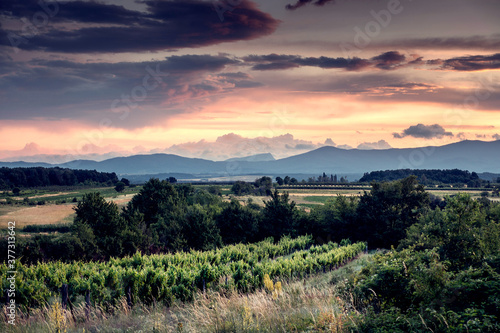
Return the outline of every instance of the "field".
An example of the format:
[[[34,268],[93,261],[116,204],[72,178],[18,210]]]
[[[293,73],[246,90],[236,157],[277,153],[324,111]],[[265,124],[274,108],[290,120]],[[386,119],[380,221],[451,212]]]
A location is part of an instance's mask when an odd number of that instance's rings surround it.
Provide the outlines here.
[[[6,228],[9,221],[16,221],[16,228],[21,228],[27,225],[56,224],[69,223],[73,221],[74,212],[73,208],[75,204],[64,204],[58,205],[53,204],[49,205],[46,205],[30,207],[19,206],[15,207],[9,207],[8,209],[0,208],[0,225],[4,228]]]
[[[125,206],[142,187],[128,188],[123,193],[118,193],[112,187],[88,188],[83,189],[67,188],[63,192],[52,189],[23,191],[19,197],[13,198],[17,203],[27,199],[36,202],[44,200],[45,204],[38,206],[12,205],[0,205],[0,229],[6,228],[8,221],[16,221],[17,227],[22,227],[27,225],[72,223],[74,216],[73,208],[77,205],[71,201],[75,198],[80,199],[84,194],[96,191],[100,192],[106,199],[115,202],[120,208]],[[315,206],[323,204],[328,200],[338,195],[349,196],[361,196],[365,190],[359,189],[290,189],[285,191],[289,192],[290,200],[296,201],[297,206],[308,211]],[[249,195],[243,196],[230,195],[230,186],[221,186],[221,192],[226,201],[235,198],[243,204],[247,204],[249,199],[255,204],[263,207],[268,197],[262,197]],[[439,196],[452,195],[456,194],[460,191],[449,189],[428,189],[429,193]],[[481,196],[481,190],[466,192],[477,198]],[[8,196],[0,194],[0,200],[5,201]],[[494,201],[500,201],[500,198],[488,198]],[[202,185],[195,188],[208,188]]]
[[[23,191],[19,197],[11,197],[5,194],[0,194],[0,200],[5,202],[9,197],[15,204],[7,205],[0,205],[0,229],[6,229],[8,221],[15,221],[17,229],[28,225],[36,225],[59,224],[72,223],[74,216],[75,198],[80,201],[84,194],[92,192],[99,192],[109,201],[115,202],[120,208],[125,206],[140,189],[140,187],[128,188],[124,191],[119,193],[112,187],[87,188],[81,189],[77,187],[67,188],[62,192],[55,189],[45,189],[29,190]],[[30,200],[34,205],[20,204]]]

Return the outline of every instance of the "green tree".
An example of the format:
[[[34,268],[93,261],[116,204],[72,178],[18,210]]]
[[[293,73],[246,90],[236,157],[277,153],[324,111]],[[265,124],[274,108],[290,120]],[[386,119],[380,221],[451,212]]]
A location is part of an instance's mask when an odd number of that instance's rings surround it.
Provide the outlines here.
[[[125,183],[120,181],[121,182],[117,182],[115,186],[115,190],[118,192],[123,192],[123,191],[125,188]]]
[[[219,229],[222,240],[225,244],[246,243],[255,240],[258,229],[258,216],[255,211],[241,205],[238,201],[233,199],[222,211],[216,218],[217,225]]]
[[[121,234],[125,231],[127,227],[124,219],[120,216],[118,206],[112,202],[108,202],[97,192],[85,194],[82,199],[75,208],[76,215],[74,221],[74,227],[77,234],[87,248],[92,247],[93,243],[105,256],[117,256],[121,255],[123,251]]]
[[[486,255],[498,253],[500,244],[498,237],[500,233],[499,224],[492,220],[487,219],[486,210],[479,202],[473,199],[467,194],[459,194],[452,197],[446,197],[446,206],[443,211],[438,208],[434,211],[430,211],[423,216],[418,223],[408,229],[406,239],[401,242],[401,248],[413,246],[418,250],[437,248],[442,259],[450,261],[456,269],[480,263]]]
[[[236,181],[231,188],[231,192],[238,196],[242,195],[251,194],[253,191],[253,186],[250,184],[246,182],[242,181]]]
[[[222,245],[222,241],[219,230],[215,221],[214,216],[217,210],[216,206],[203,206],[199,204],[195,204],[187,207],[185,214],[185,220],[183,224],[183,232],[186,242],[187,247],[199,250],[212,250]]]
[[[137,225],[136,230],[143,230],[147,232],[148,238],[147,242],[155,245],[166,250],[177,250],[185,248],[186,242],[183,232],[184,214],[187,204],[188,198],[193,189],[191,185],[180,185],[176,188],[166,180],[160,180],[156,178],[152,178],[146,183],[138,194],[134,196],[125,209],[122,214],[126,220],[133,224]]]
[[[282,178],[278,176],[277,178],[276,176],[276,181],[280,186],[284,184],[284,182],[283,178]]]
[[[255,180],[254,185],[256,194],[261,195],[269,196],[271,193],[273,188],[272,179],[269,177],[265,176]]]
[[[222,190],[221,186],[215,185],[211,185],[207,187],[207,192],[213,195],[220,196],[222,196]]]
[[[184,199],[180,197],[179,194],[174,186],[165,180],[160,181],[158,178],[153,178],[146,182],[138,194],[134,196],[125,209],[125,214],[131,215],[135,210],[142,214],[143,214],[145,223],[147,227],[157,222],[160,216],[168,215],[168,211],[173,211],[175,206],[179,206]]]
[[[13,195],[18,196],[19,196],[19,195],[21,191],[18,187],[14,187],[12,190]]]
[[[429,200],[429,196],[425,191],[423,186],[418,184],[415,176],[411,176],[402,180],[386,183],[372,183],[372,188],[369,193],[365,192],[363,196],[361,196],[357,211],[357,238],[368,241],[370,247],[379,247],[390,248],[391,245],[397,246],[398,242],[406,236],[406,229],[417,221],[428,206]]]
[[[339,242],[343,239],[352,238],[356,227],[356,212],[358,201],[356,197],[337,196],[337,197],[330,199],[323,205],[319,205],[311,210],[308,221],[305,221],[305,225],[302,226],[300,233],[303,234],[312,234],[316,239],[320,239],[324,241],[334,241]]]
[[[297,209],[294,201],[289,202],[289,194],[286,192],[280,195],[277,189],[271,193],[271,199],[265,202],[265,206],[263,210],[259,228],[261,237],[273,237],[277,240],[284,235],[290,235],[294,234],[294,228],[297,217]]]

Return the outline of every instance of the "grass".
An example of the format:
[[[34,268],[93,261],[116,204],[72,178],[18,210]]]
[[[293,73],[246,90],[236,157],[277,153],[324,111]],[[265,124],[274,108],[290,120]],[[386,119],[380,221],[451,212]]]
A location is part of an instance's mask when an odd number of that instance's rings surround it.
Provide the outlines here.
[[[309,210],[314,208],[322,204],[316,204],[318,203],[314,204],[310,203],[310,204],[303,203],[299,203],[298,205],[297,203],[297,207],[301,207],[304,208],[309,209]]]
[[[72,312],[61,308],[59,303],[55,301],[41,309],[32,309],[29,315],[18,313],[16,326],[7,328],[5,323],[0,324],[0,331],[17,333],[72,332],[217,332],[341,332],[348,325],[355,325],[358,313],[354,308],[352,295],[346,294],[341,287],[344,280],[371,260],[372,254],[364,255],[336,271],[319,274],[304,280],[283,284],[282,291],[274,294],[264,288],[248,295],[232,291],[226,292],[209,291],[198,294],[192,303],[175,303],[169,307],[159,304],[153,306],[135,305],[131,310],[124,299],[109,311],[105,311],[100,307],[91,307],[87,316],[84,304],[77,304]]]
[[[141,188],[140,186],[130,188],[126,188],[123,192],[119,193],[112,187],[88,187],[82,188],[78,186],[69,187],[65,186],[58,191],[57,188],[53,187],[46,189],[42,188],[38,189],[34,189],[22,190],[20,195],[16,197],[11,195],[10,193],[5,194],[5,193],[0,194],[0,198],[6,199],[7,197],[17,201],[21,201],[26,198],[36,201],[45,201],[48,203],[54,203],[64,201],[69,202],[76,197],[79,201],[83,196],[85,194],[95,192],[100,192],[105,197],[115,197],[128,194],[137,194]]]
[[[0,228],[6,228],[9,221],[16,221],[16,228],[21,228],[27,225],[50,224],[58,224],[70,220],[72,221],[72,216],[74,213],[73,204],[65,204],[61,205],[46,205],[29,207],[25,206],[16,206],[14,210],[0,216]]]
[[[319,203],[323,204],[327,202],[326,201],[330,200],[333,196],[307,196],[302,199],[305,201],[315,203]]]

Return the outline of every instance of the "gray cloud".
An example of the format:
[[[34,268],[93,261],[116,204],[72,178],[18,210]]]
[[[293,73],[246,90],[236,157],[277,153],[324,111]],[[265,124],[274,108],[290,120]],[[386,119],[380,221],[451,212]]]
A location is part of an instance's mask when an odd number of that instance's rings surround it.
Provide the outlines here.
[[[331,138],[327,138],[324,143],[324,145],[330,146],[334,146],[335,147],[336,145],[334,141]]]
[[[390,144],[384,140],[380,140],[377,142],[364,142],[358,145],[357,148],[358,149],[364,150],[381,149],[388,149],[392,148]]]
[[[234,157],[243,157],[263,153],[270,153],[276,158],[281,158],[312,150],[321,147],[321,144],[316,144],[310,141],[297,139],[292,135],[288,134],[272,137],[265,137],[247,138],[234,133],[230,133],[219,137],[213,143],[205,140],[174,145],[166,149],[158,149],[150,152],[155,153],[163,152],[182,155],[188,157],[195,157],[206,158],[214,160],[224,160]]]
[[[360,70],[366,68],[377,68],[383,70],[391,70],[402,66],[407,65],[406,57],[397,51],[388,51],[370,59],[352,58],[334,58],[322,56],[320,57],[303,57],[295,55],[280,55],[276,54],[262,55],[252,55],[241,58],[245,63],[251,65],[253,70],[281,70],[295,68],[303,66],[319,67],[325,69],[333,69]]]
[[[394,69],[400,66],[405,63],[406,57],[402,54],[397,51],[390,51],[382,54],[371,59],[373,61],[375,61],[375,67],[386,70]]]
[[[417,138],[431,139],[434,138],[442,138],[443,136],[447,136],[454,137],[453,133],[446,131],[442,126],[437,124],[431,125],[417,124],[406,129],[401,133],[393,133],[393,138],[403,138],[409,136]]]
[[[451,59],[434,59],[424,60],[424,58],[415,54],[411,54],[409,58],[404,54],[398,51],[389,51],[368,59],[364,59],[356,57],[350,58],[345,58],[341,57],[335,58],[327,57],[323,56],[319,57],[303,57],[296,55],[275,54],[263,55],[253,55],[241,58],[245,63],[252,66],[252,70],[283,70],[306,66],[316,67],[326,69],[343,69],[352,71],[368,69],[366,70],[378,69],[387,71],[411,66],[414,67],[420,67],[426,65],[428,70],[436,70],[473,71],[500,68],[500,53],[489,55],[480,55],[450,58]]]
[[[326,4],[327,3],[333,3],[333,4],[337,1],[333,0],[296,0],[298,1],[294,4],[288,4],[286,7],[286,9],[291,10],[295,10],[306,5],[310,3],[312,3],[317,6],[322,6]]]
[[[452,58],[444,60],[442,64],[442,68],[445,69],[459,71],[474,71],[492,69],[500,69],[500,53],[490,55],[479,55],[460,57]]]

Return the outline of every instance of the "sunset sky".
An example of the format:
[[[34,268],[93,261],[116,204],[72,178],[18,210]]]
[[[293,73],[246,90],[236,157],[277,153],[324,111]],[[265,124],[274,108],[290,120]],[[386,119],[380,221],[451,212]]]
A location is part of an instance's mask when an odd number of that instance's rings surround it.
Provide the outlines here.
[[[376,149],[442,145],[467,139],[490,141],[500,139],[500,0],[240,0],[214,1],[186,0],[127,0],[75,1],[1,0],[0,8],[0,159],[41,154],[98,155],[164,152],[219,160],[231,157],[270,152],[278,158],[329,145],[345,148]]]

